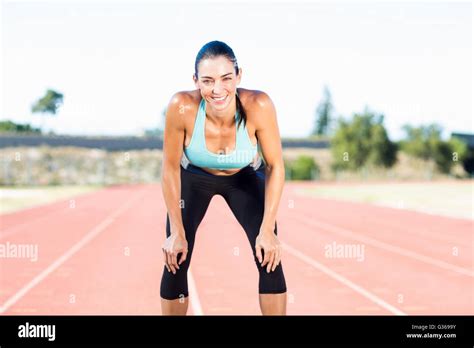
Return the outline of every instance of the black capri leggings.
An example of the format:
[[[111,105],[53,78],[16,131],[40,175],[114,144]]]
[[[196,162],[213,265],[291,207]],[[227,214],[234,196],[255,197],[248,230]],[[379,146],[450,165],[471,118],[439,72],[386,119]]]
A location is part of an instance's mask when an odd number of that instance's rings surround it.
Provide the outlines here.
[[[206,212],[212,197],[217,194],[224,198],[236,218],[245,231],[252,249],[259,274],[259,294],[273,294],[286,292],[286,284],[281,261],[274,271],[266,272],[266,266],[262,267],[258,261],[255,252],[255,243],[263,219],[264,207],[265,179],[265,165],[263,161],[261,166],[256,170],[250,165],[234,174],[225,176],[213,175],[189,163],[186,169],[181,166],[181,182],[182,218],[188,245],[188,252],[187,259],[180,265],[180,269],[176,269],[176,274],[170,273],[164,265],[160,289],[160,294],[162,298],[170,300],[187,297],[188,293],[187,273],[191,260],[195,239],[196,231]],[[166,229],[166,236],[170,237],[170,225],[169,218],[167,214]],[[277,234],[277,227],[276,222],[274,233]]]

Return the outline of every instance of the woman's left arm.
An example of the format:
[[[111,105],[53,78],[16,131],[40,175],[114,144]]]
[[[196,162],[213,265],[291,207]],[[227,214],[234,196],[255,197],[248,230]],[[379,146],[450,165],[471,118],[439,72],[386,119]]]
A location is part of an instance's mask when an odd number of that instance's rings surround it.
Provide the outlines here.
[[[256,121],[256,133],[266,165],[265,196],[264,215],[256,245],[257,255],[261,263],[261,249],[265,250],[265,257],[261,266],[267,265],[267,273],[270,269],[273,271],[280,261],[281,254],[279,241],[274,233],[276,221],[277,212],[281,197],[285,179],[285,172],[280,135],[277,120],[276,111],[273,103],[269,96],[264,92],[260,92],[256,97],[255,109]]]

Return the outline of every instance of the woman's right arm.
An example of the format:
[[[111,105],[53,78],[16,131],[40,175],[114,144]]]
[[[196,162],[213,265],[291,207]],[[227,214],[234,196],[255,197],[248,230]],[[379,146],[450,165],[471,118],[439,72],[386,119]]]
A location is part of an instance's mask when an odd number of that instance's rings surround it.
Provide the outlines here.
[[[181,195],[180,163],[183,152],[183,146],[185,134],[184,120],[185,100],[184,94],[178,91],[171,99],[167,107],[164,133],[163,146],[162,175],[161,182],[162,190],[170,222],[171,234],[164,243],[165,261],[167,268],[175,273],[175,268],[179,269],[179,265],[186,259],[187,247],[185,232],[182,220],[181,209],[182,205],[180,201]],[[181,251],[183,254],[178,264],[177,260],[177,255]]]

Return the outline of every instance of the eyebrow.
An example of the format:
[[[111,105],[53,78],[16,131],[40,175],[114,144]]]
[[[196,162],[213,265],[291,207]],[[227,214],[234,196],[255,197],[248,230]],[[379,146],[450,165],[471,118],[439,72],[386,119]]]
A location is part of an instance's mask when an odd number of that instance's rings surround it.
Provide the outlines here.
[[[212,77],[208,76],[203,76],[200,78],[205,79],[205,78],[214,79]],[[232,74],[232,72],[228,73],[227,73],[221,76],[222,77],[224,77],[230,74]]]

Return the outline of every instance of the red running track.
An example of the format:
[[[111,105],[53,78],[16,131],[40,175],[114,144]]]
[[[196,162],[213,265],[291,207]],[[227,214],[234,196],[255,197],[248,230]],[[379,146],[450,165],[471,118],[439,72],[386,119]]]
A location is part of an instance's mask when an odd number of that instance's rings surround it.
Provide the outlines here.
[[[286,183],[278,215],[279,238],[284,247],[282,262],[288,286],[288,314],[369,314],[392,315],[439,314],[474,314],[473,220],[456,219],[365,204],[313,198],[298,195],[296,188],[306,187],[297,183]],[[37,245],[38,257],[0,257],[0,313],[9,315],[40,314],[161,314],[159,288],[163,265],[161,245],[165,237],[166,210],[159,185],[117,186],[39,207],[0,216],[0,243],[4,246]],[[215,196],[198,230],[189,276],[190,292],[190,306],[188,314],[260,314],[258,302],[258,273],[244,232],[221,196]]]

